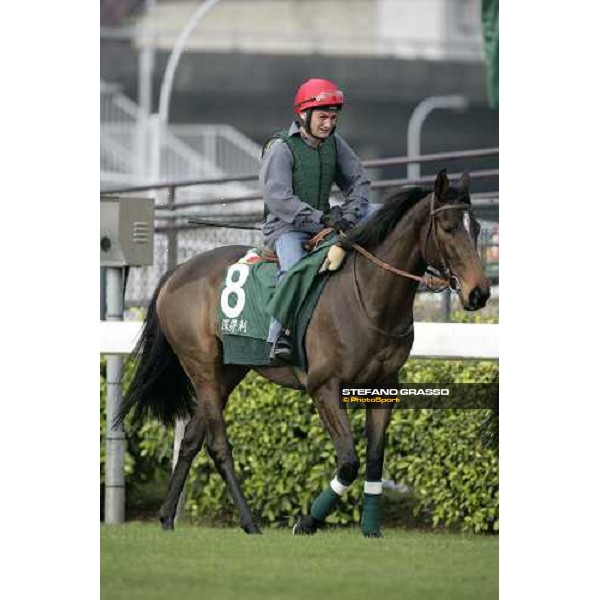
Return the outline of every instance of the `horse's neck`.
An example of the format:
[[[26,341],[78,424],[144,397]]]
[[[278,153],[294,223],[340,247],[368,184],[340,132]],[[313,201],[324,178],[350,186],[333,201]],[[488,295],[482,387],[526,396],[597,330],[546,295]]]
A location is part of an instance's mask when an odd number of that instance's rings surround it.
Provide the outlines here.
[[[389,272],[361,257],[357,265],[357,278],[361,295],[368,314],[380,329],[391,331],[401,329],[404,324],[407,328],[413,318],[413,305],[418,286],[417,281]],[[426,267],[420,255],[420,237],[429,215],[427,202],[421,202],[401,220],[381,244],[373,250],[373,254],[390,265],[418,276],[422,275]]]

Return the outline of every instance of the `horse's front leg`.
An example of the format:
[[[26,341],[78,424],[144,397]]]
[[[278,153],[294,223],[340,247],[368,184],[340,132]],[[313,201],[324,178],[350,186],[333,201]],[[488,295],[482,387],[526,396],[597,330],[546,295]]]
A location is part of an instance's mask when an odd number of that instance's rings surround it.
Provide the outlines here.
[[[336,455],[337,471],[335,476],[327,487],[311,505],[310,514],[300,518],[293,530],[293,534],[312,534],[323,525],[326,517],[334,510],[337,503],[341,497],[356,478],[359,467],[359,462],[354,443],[351,426],[345,409],[339,406],[339,380],[330,380],[325,384],[310,393],[322,421],[330,436],[334,445]]]
[[[382,509],[382,479],[385,444],[385,436],[392,414],[392,408],[387,406],[380,408],[368,408],[366,419],[367,441],[366,464],[366,476],[364,488],[364,499],[361,526],[363,533],[366,537],[382,537],[380,528]]]

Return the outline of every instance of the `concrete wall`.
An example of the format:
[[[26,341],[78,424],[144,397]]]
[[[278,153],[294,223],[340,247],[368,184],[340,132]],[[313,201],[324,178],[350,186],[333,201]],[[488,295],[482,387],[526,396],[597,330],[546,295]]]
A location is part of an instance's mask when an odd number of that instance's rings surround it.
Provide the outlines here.
[[[188,38],[187,46],[190,51],[262,53],[299,55],[316,53],[360,56],[393,56],[397,58],[456,59],[471,61],[483,61],[483,53],[480,16],[480,0],[227,0],[219,3],[204,16]],[[197,0],[157,0],[154,10],[143,12],[135,19],[137,44],[142,45],[152,37],[154,46],[164,50],[172,48],[177,35],[198,6]]]

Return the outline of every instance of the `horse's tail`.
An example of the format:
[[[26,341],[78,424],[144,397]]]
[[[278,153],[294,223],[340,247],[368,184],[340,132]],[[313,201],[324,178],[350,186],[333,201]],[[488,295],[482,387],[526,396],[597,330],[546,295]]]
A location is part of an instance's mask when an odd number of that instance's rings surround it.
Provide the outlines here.
[[[139,424],[148,417],[156,417],[163,423],[172,425],[177,418],[185,418],[194,411],[194,389],[190,381],[160,326],[156,310],[157,299],[160,291],[172,272],[167,272],[162,277],[152,297],[139,341],[127,362],[133,366],[134,374],[124,396],[122,407],[116,418],[116,423],[121,423],[129,413],[133,410],[133,424]]]

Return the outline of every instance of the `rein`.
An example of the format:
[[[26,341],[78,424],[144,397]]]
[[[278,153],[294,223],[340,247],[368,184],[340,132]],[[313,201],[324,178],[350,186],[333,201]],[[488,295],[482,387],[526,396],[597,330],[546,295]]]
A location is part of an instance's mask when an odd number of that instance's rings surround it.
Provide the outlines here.
[[[354,291],[362,311],[367,318],[372,328],[376,330],[380,334],[389,337],[397,338],[404,337],[410,334],[414,331],[414,325],[412,320],[408,327],[398,333],[393,331],[391,332],[381,329],[376,323],[373,318],[369,315],[360,292],[356,270],[356,254],[354,254],[353,259]]]
[[[423,276],[417,276],[401,269],[396,268],[381,260],[361,246],[353,242],[347,242],[351,247],[370,261],[379,267],[396,275],[399,275],[416,281],[425,285],[430,289],[434,291],[442,291],[449,287],[451,281],[437,277],[429,273]],[[344,233],[341,237],[345,237]]]
[[[346,243],[372,263],[381,268],[391,273],[411,279],[425,286],[432,291],[436,292],[440,292],[448,288],[454,289],[451,284],[457,280],[448,266],[438,240],[435,227],[435,217],[440,211],[455,209],[468,209],[472,207],[465,203],[446,205],[434,208],[434,202],[435,196],[432,192],[430,207],[430,218],[429,225],[425,242],[425,249],[427,246],[427,242],[432,231],[435,245],[443,267],[446,278],[441,278],[428,273],[422,276],[418,276],[398,268],[394,267],[378,258],[361,246],[349,240],[347,235],[342,231],[338,234]]]

